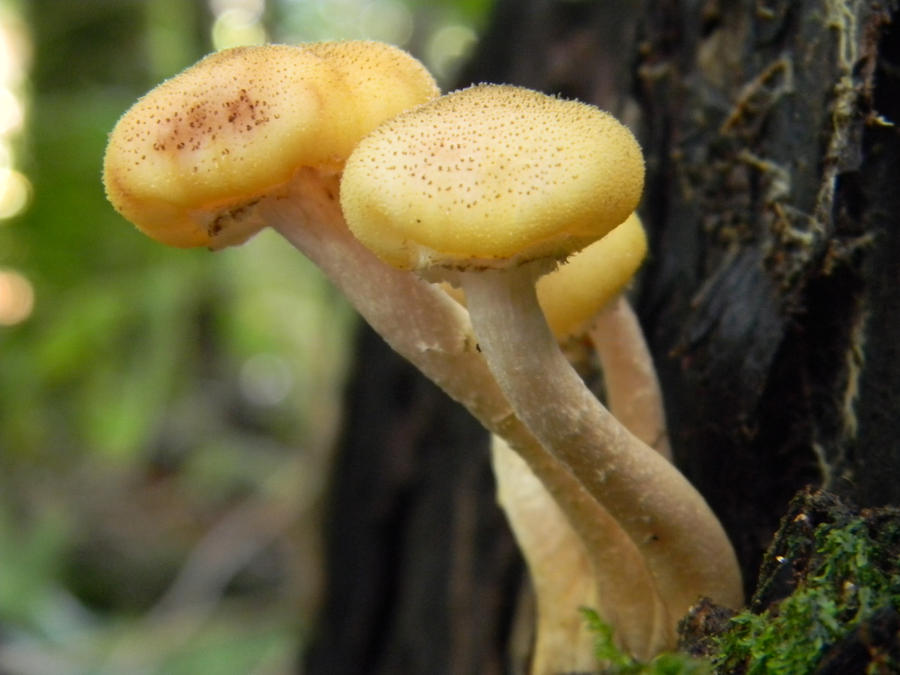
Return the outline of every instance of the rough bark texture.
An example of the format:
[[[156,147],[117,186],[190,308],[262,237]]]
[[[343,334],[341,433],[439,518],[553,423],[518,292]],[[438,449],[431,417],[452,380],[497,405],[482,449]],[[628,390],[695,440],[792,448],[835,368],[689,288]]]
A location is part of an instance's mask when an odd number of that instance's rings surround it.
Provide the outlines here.
[[[594,102],[616,113],[637,131],[647,154],[648,182],[641,210],[650,234],[652,255],[636,291],[637,306],[662,375],[676,461],[707,498],[732,536],[751,592],[762,555],[792,495],[807,484],[825,485],[865,506],[900,502],[900,454],[896,440],[900,357],[900,301],[896,297],[900,251],[900,134],[890,122],[899,121],[897,3],[887,0],[603,1],[499,0],[492,25],[463,81],[505,81]],[[505,668],[522,568],[494,503],[484,438],[463,413],[408,371],[375,340],[364,334],[360,344],[361,363],[353,389],[332,514],[331,586],[320,638],[310,660],[311,673],[491,673]]]
[[[756,3],[658,3],[654,12],[643,12],[635,88],[640,104],[651,177],[644,201],[655,255],[645,274],[639,308],[661,368],[677,460],[720,514],[738,549],[748,582],[790,496],[806,483],[823,484],[867,505],[898,501],[898,483],[885,478],[898,473],[896,422],[883,412],[895,408],[898,331],[897,303],[888,295],[897,278],[897,195],[887,182],[898,159],[898,134],[885,124],[894,111],[885,106],[885,91],[897,87],[891,64],[890,12],[885,2],[770,2],[764,13]]]

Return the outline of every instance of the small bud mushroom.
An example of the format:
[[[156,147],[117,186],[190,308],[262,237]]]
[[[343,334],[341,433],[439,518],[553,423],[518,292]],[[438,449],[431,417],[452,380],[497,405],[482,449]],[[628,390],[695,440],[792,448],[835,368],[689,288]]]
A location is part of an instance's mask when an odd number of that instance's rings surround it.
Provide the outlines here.
[[[518,417],[547,449],[555,454],[619,523],[640,551],[671,613],[682,616],[701,595],[732,608],[742,604],[740,575],[732,547],[708,504],[673,466],[629,432],[593,396],[563,356],[540,311],[534,281],[566,257],[605,234],[633,211],[643,188],[643,159],[636,141],[624,126],[594,107],[511,86],[481,85],[447,95],[384,123],[358,145],[347,162],[341,184],[341,202],[348,225],[361,242],[386,261],[401,268],[418,270],[433,279],[442,276],[462,284],[473,326],[494,377]]]
[[[549,326],[557,338],[561,340],[569,336],[583,333],[598,311],[608,302],[622,293],[646,257],[647,251],[647,241],[641,220],[636,213],[631,213],[623,222],[612,229],[601,238],[572,255],[554,271],[541,277],[537,283],[538,299]]]

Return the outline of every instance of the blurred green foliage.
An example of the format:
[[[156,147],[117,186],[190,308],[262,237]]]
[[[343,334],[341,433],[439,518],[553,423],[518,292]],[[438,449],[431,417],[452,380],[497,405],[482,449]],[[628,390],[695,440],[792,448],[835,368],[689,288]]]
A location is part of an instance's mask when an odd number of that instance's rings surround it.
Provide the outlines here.
[[[340,398],[354,315],[307,261],[272,233],[263,233],[242,247],[217,253],[168,249],[139,234],[107,205],[99,178],[106,136],[120,114],[142,93],[211,50],[215,2],[173,0],[0,0],[0,20],[30,46],[27,79],[18,93],[27,99],[25,131],[11,139],[15,164],[33,184],[30,205],[18,218],[0,222],[0,269],[12,269],[28,278],[36,293],[33,314],[21,324],[0,327],[0,671],[7,673],[284,673],[296,657],[320,590],[318,517],[333,439],[341,419]],[[325,32],[330,2],[269,1],[261,18],[271,40],[291,42]],[[410,47],[427,42],[427,34],[449,20],[479,27],[490,8],[486,0],[415,2],[400,3],[414,19]]]

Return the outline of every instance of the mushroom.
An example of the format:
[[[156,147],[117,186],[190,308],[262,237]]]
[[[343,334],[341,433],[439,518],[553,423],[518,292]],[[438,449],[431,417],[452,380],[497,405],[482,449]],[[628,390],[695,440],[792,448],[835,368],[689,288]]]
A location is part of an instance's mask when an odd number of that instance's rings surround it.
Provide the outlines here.
[[[602,236],[635,209],[643,187],[643,159],[633,135],[612,117],[591,106],[512,86],[480,85],[449,94],[388,121],[359,143],[346,164],[341,184],[341,202],[348,225],[357,238],[390,265],[461,283],[478,343],[499,386],[518,417],[540,443],[562,461],[587,490],[615,518],[640,551],[671,614],[682,616],[702,595],[731,608],[742,604],[740,573],[734,553],[722,527],[702,497],[671,464],[629,432],[594,397],[563,356],[541,312],[534,281],[577,250]]]
[[[348,232],[336,199],[338,180],[346,155],[362,134],[400,110],[418,105],[438,92],[420,64],[399,50],[376,43],[340,43],[292,47],[274,46],[232,50],[211,56],[151,92],[122,117],[110,138],[103,172],[109,198],[120,212],[150,235],[172,245],[218,248],[242,242],[264,225],[272,226],[321,267],[376,330],[396,349],[469,409],[490,430],[504,437],[529,463],[570,519],[584,524],[594,501],[546,452],[511,409],[477,349],[467,313],[444,294],[412,273],[385,265]],[[647,601],[644,616],[654,616],[653,601]],[[632,603],[637,613],[643,606],[639,598]]]
[[[416,60],[398,50],[376,42],[238,48],[210,56],[146,95],[122,117],[111,134],[104,165],[104,180],[111,203],[146,234],[170,245],[219,248],[240,243],[264,226],[272,226],[322,269],[377,332],[493,432],[504,437],[545,480],[545,485],[566,515],[591,528],[596,505],[567,471],[563,471],[514,415],[476,348],[467,312],[443,292],[412,273],[384,264],[349,233],[336,199],[338,178],[346,155],[363,134],[385,118],[437,95],[435,84]],[[629,605],[621,610],[639,643],[652,643],[660,601],[638,581]],[[608,554],[615,556],[616,545],[607,545]],[[626,550],[618,558],[630,559]]]
[[[384,120],[439,95],[437,85],[421,64],[401,50],[377,42],[351,42],[233,48],[212,54],[149,92],[122,116],[111,133],[104,160],[104,181],[109,201],[126,218],[150,236],[166,244],[183,247],[204,246],[215,248],[241,243],[264,225],[253,209],[264,198],[272,201],[286,196],[297,182],[319,183],[332,190],[343,163],[359,139]]]
[[[500,437],[492,437],[492,455],[499,499],[526,559],[536,598],[537,617],[531,667],[534,674],[593,670],[596,666],[593,635],[578,609],[591,606],[612,628],[619,645],[640,660],[647,660],[663,649],[673,647],[679,616],[668,616],[663,608],[659,615],[664,623],[653,637],[636,631],[617,610],[630,602],[624,596],[624,589],[633,590],[634,570],[647,574],[643,561],[627,563],[621,559],[606,563],[593,554],[525,462]],[[646,235],[636,212],[601,239],[575,254],[556,270],[538,279],[537,297],[548,324],[560,342],[590,332],[598,348],[610,411],[634,434],[669,459],[661,394],[650,355],[635,316],[621,292],[643,262],[647,249]],[[595,530],[622,555],[624,532],[605,511],[596,517]],[[633,545],[627,553],[639,555]]]
[[[637,317],[622,292],[646,256],[647,246],[646,235],[638,215],[634,212],[628,219],[597,242],[572,256],[557,270],[540,278],[537,283],[538,300],[551,329],[559,341],[575,335],[589,335],[599,358],[605,387],[607,403],[614,416],[631,432],[671,462],[671,450],[668,439],[662,395],[652,358]]]

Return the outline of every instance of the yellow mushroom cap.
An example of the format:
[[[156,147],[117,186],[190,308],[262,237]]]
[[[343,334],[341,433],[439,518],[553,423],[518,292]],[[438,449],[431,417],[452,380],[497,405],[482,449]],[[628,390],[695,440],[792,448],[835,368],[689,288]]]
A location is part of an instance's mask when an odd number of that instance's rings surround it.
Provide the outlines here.
[[[500,266],[542,257],[562,258],[602,236],[633,212],[643,189],[644,165],[641,150],[630,131],[607,113],[584,103],[559,99],[527,89],[505,85],[479,85],[449,94],[386,122],[361,141],[346,164],[341,185],[341,204],[349,226],[356,236],[385,261],[402,268],[422,269],[432,266]]]
[[[540,278],[537,283],[538,300],[549,325],[558,339],[577,333],[611,300],[622,292],[645,258],[647,251],[646,235],[638,215],[635,213],[603,237],[575,254],[555,271]]]
[[[120,213],[154,239],[176,246],[209,246],[218,214],[233,211],[288,181],[300,166],[338,172],[358,140],[386,119],[440,95],[436,83],[421,63],[400,49],[378,42],[351,41],[294,46],[276,45],[236,48],[215,53],[150,91],[122,116],[111,133],[104,162],[104,180],[109,200]]]

